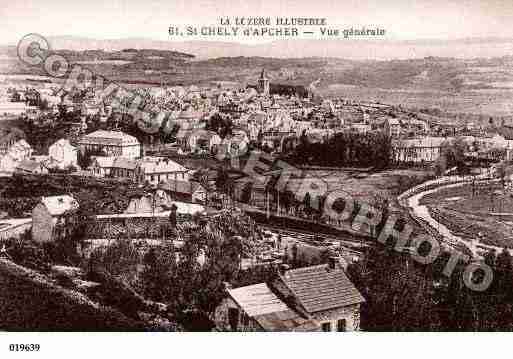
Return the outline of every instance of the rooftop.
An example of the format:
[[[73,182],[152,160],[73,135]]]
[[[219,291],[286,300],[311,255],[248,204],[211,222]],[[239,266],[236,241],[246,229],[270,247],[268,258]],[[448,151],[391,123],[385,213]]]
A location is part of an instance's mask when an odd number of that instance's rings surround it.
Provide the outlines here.
[[[178,163],[167,158],[149,157],[145,157],[140,160],[141,166],[144,170],[146,174],[153,173],[181,172],[185,172],[189,170]]]
[[[202,186],[197,182],[189,181],[184,181],[174,180],[170,179],[170,180],[163,182],[159,183],[159,188],[168,191],[179,193],[190,194],[194,193],[197,189]]]
[[[304,331],[315,330],[319,328],[318,324],[315,320],[303,317],[297,312],[290,308],[275,295],[265,282],[257,284],[228,290],[229,294],[236,303],[265,330],[270,331]]]
[[[338,268],[330,269],[328,264],[290,270],[285,273],[282,278],[285,283],[295,295],[303,307],[310,313],[322,311],[356,304],[364,302],[365,300],[358,291],[342,269]]]
[[[58,196],[42,197],[41,202],[45,205],[49,212],[53,216],[59,216],[64,214],[64,213],[76,210],[79,208],[78,202],[71,196],[67,195]]]
[[[289,309],[286,304],[281,301],[269,288],[265,282],[253,285],[233,289],[229,289],[228,292],[230,295],[241,307],[248,315],[253,316],[288,310]]]
[[[125,145],[138,145],[139,141],[135,137],[120,131],[115,131],[97,130],[82,137],[79,142],[81,144],[90,144]]]

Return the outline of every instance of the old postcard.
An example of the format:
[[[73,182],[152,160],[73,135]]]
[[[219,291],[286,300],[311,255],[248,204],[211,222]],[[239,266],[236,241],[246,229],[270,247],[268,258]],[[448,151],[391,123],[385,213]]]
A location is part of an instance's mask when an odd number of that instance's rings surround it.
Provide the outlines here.
[[[513,4],[504,1],[440,0],[343,1],[119,0],[75,2],[1,1],[2,33],[0,52],[0,330],[8,332],[349,332],[428,332],[511,331],[513,321]],[[41,342],[9,341],[6,352],[41,352]]]

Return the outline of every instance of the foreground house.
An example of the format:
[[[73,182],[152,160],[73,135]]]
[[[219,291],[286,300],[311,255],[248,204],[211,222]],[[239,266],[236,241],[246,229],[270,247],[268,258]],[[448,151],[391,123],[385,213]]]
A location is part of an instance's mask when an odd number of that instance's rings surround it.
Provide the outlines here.
[[[227,290],[229,297],[224,304],[227,307],[222,308],[218,314],[217,320],[223,324],[220,329],[236,331],[320,331],[318,323],[314,320],[302,315],[296,311],[290,308],[281,300],[277,297],[266,283],[261,283]]]
[[[365,300],[354,286],[336,260],[332,259],[329,264],[319,265],[285,271],[270,283],[264,283],[232,289],[227,289],[227,297],[216,311],[216,322],[220,330],[247,331],[359,331],[360,315],[360,306]]]
[[[32,239],[39,242],[47,242],[65,238],[71,233],[73,225],[73,216],[70,215],[79,209],[78,203],[72,196],[66,195],[58,196],[42,197],[41,201],[35,206],[32,212]]]

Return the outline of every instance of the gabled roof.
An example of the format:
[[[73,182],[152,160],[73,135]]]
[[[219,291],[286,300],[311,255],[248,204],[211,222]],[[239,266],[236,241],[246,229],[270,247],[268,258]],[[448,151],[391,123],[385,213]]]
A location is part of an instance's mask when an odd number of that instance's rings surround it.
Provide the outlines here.
[[[115,131],[97,130],[82,137],[79,142],[81,144],[91,144],[114,145],[138,145],[139,141],[133,136],[127,134],[120,131]]]
[[[302,316],[297,312],[290,308],[273,293],[266,283],[257,284],[228,290],[229,295],[246,314],[252,318],[266,331],[310,331],[319,329],[319,324],[313,319]]]
[[[343,307],[364,302],[365,300],[358,291],[341,268],[330,269],[328,264],[314,266],[290,270],[286,272],[281,278],[297,299],[307,312],[311,313]]]
[[[280,300],[269,288],[266,283],[258,283],[260,284],[251,285],[234,289],[229,289],[228,292],[230,295],[237,303],[248,315],[253,316],[275,312],[280,311],[288,310],[287,305]]]
[[[20,162],[16,165],[16,169],[31,173],[42,167],[42,163],[33,160],[27,159],[26,159],[19,161]]]
[[[145,173],[145,174],[158,173],[186,172],[188,169],[180,164],[171,160],[171,159],[160,157],[161,158],[155,157],[145,157],[140,160],[141,166]]]
[[[69,140],[63,138],[57,141],[52,145],[49,147],[61,147],[70,149],[72,151],[77,151],[77,149],[73,146],[71,144]]]
[[[116,157],[114,160],[112,167],[115,168],[120,168],[124,169],[135,170],[138,166],[138,162],[135,160],[133,160],[121,157]]]
[[[159,188],[172,192],[188,194],[192,194],[198,189],[203,187],[197,182],[190,181],[182,181],[170,179],[170,180],[163,182],[159,183]]]

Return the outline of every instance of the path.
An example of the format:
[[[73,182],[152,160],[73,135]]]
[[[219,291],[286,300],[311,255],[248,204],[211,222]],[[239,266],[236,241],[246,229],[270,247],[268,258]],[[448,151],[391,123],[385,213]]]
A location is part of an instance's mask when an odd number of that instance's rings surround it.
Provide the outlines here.
[[[429,232],[434,231],[447,243],[452,246],[458,244],[462,244],[470,250],[474,257],[481,257],[478,253],[478,249],[494,249],[499,252],[503,249],[500,247],[484,244],[477,238],[470,240],[466,239],[454,234],[443,224],[434,219],[431,215],[427,206],[420,204],[421,199],[425,196],[436,192],[443,189],[453,188],[471,183],[471,181],[465,180],[458,181],[459,180],[452,175],[452,181],[456,180],[457,182],[439,186],[429,190],[425,190],[410,196],[400,196],[400,200],[405,201],[407,207],[413,217],[420,219],[419,223],[423,224],[429,228]],[[494,181],[478,175],[477,179],[492,181]],[[448,180],[444,181],[440,181],[437,183],[451,182]]]

